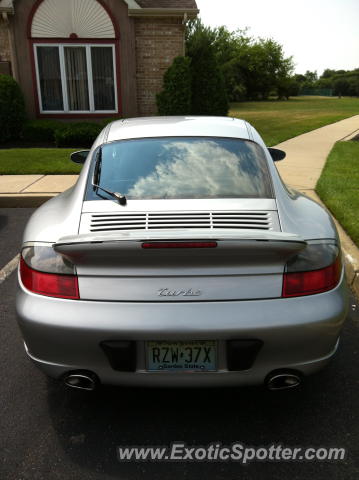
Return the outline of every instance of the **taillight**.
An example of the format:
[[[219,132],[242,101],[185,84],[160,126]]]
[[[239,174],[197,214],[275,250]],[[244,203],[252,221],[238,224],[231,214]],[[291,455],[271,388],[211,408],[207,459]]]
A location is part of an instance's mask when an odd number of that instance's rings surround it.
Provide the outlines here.
[[[74,266],[61,256],[54,251],[52,247],[42,246],[33,246],[29,247],[25,247],[22,252],[20,262],[20,277],[23,284],[27,289],[36,294],[67,299],[80,299],[79,295],[78,280],[75,271]]]
[[[328,243],[314,243],[308,245],[305,249],[293,258],[287,263],[283,278],[283,284],[282,297],[292,297],[316,294],[325,292],[336,287],[340,281],[342,269],[340,250],[336,245]]]

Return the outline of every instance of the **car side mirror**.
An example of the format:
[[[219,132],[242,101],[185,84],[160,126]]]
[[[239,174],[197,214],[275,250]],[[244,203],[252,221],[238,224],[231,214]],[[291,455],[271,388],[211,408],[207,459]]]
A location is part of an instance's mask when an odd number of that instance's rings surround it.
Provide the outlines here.
[[[81,150],[83,151],[78,151],[71,154],[70,157],[73,162],[79,164],[84,164],[87,158],[90,151],[91,150]]]
[[[268,148],[268,150],[274,162],[275,161],[279,161],[283,160],[286,156],[286,153],[283,151],[279,149],[273,148]]]

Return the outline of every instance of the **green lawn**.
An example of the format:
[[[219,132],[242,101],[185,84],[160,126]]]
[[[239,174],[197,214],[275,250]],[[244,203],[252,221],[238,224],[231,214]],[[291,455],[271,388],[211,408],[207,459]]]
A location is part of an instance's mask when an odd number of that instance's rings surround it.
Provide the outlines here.
[[[297,97],[293,97],[288,101],[275,101],[251,102],[235,103],[231,105],[230,115],[238,118],[242,118],[250,122],[259,132],[268,146],[273,146],[283,141],[309,131],[354,115],[359,114],[359,98],[353,98]]]
[[[75,174],[79,173],[82,166],[74,163],[70,160],[70,153],[80,149],[73,148],[71,149],[59,148],[17,148],[13,149],[0,149],[0,174]]]
[[[230,115],[247,120],[255,126],[269,147],[287,139],[359,113],[359,98],[343,98],[305,97],[296,97],[286,101],[247,102],[232,104]],[[69,154],[76,149],[36,148],[18,148],[16,149],[0,149],[0,174],[76,174],[81,170],[81,166],[76,165],[69,160]]]
[[[331,211],[355,243],[359,246],[359,219],[358,215],[359,209],[359,141],[349,141],[347,142],[337,142],[331,151],[324,169],[316,187],[316,192]]]

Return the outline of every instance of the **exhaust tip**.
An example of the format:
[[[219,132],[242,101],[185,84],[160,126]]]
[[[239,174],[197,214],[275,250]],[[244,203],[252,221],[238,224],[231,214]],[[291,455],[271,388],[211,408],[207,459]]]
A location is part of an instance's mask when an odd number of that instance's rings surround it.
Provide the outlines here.
[[[269,374],[266,381],[266,386],[270,391],[285,390],[297,387],[301,384],[302,380],[300,375],[295,372],[274,372]]]
[[[81,371],[73,371],[75,372],[70,372],[66,374],[64,378],[64,382],[66,386],[71,388],[88,391],[93,391],[97,386],[99,382],[98,378],[95,374],[91,372]]]

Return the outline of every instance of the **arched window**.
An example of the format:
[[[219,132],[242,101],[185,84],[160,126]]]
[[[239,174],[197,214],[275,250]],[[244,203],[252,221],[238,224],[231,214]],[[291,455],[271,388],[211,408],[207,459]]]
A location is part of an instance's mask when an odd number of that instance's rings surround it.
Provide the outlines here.
[[[101,4],[96,0],[42,0],[32,16],[30,34],[33,47],[38,96],[39,98],[39,111],[43,114],[97,114],[118,113],[115,42],[116,36],[114,25],[109,14]]]

